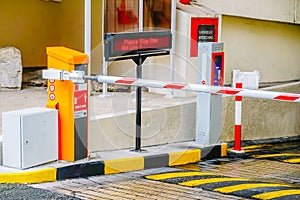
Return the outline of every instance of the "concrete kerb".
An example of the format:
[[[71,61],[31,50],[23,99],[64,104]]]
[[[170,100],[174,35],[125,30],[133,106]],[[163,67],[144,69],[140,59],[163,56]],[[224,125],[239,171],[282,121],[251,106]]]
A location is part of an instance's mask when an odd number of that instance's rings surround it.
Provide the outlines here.
[[[197,148],[191,147],[184,149],[186,150],[173,151],[165,153],[157,153],[143,156],[143,152],[137,156],[113,159],[94,160],[86,160],[79,163],[66,163],[59,166],[46,166],[34,168],[24,171],[20,170],[15,172],[1,172],[0,168],[0,184],[16,183],[23,184],[29,184],[58,181],[68,179],[102,175],[107,175],[154,168],[173,166],[195,163],[203,160],[227,156],[227,143],[224,143],[211,146]]]

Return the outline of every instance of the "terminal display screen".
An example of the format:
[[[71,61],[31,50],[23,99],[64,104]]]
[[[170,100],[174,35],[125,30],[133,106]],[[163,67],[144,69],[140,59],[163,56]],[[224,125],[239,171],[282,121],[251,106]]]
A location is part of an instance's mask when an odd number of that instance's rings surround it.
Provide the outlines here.
[[[215,36],[216,36],[215,29],[215,25],[199,25],[198,28],[198,42],[214,42],[216,41]]]
[[[151,49],[164,49],[169,47],[170,45],[170,40],[168,36],[163,36],[165,37],[145,37],[130,39],[116,39],[114,42],[114,50],[115,52],[130,51],[144,50]]]
[[[105,50],[105,57],[107,58],[111,57],[126,56],[130,55],[157,52],[171,49],[172,45],[172,40],[170,31],[156,31],[154,32],[141,32],[125,33],[106,35]]]
[[[222,53],[218,55],[213,55],[213,60],[212,73],[213,71],[212,76],[211,85],[216,86],[223,86],[223,79],[224,73],[223,69],[224,63],[223,57],[225,55]]]

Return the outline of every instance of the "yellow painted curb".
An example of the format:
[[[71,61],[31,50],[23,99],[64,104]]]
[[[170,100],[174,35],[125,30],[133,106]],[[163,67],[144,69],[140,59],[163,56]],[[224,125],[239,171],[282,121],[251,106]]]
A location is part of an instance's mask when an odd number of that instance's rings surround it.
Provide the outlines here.
[[[225,182],[238,181],[248,181],[251,179],[243,178],[232,178],[226,177],[222,177],[220,178],[211,178],[205,179],[193,180],[185,182],[182,182],[178,184],[180,185],[192,187],[206,184],[221,182]]]
[[[147,179],[156,180],[161,180],[173,178],[185,177],[198,176],[213,176],[217,175],[211,172],[201,172],[193,171],[189,171],[187,172],[174,172],[159,174],[152,175],[146,176]]]
[[[201,150],[199,149],[195,149],[193,150],[189,150],[181,152],[169,153],[169,166],[183,165],[186,164],[198,162],[200,161]]]
[[[293,189],[289,190],[284,190],[269,192],[264,193],[260,194],[259,194],[252,196],[252,198],[263,199],[273,199],[282,197],[286,196],[295,195],[300,195],[300,190],[298,189]]]
[[[223,157],[227,156],[228,144],[226,143],[222,143],[221,146],[221,157]]]
[[[284,153],[280,154],[269,154],[257,155],[253,155],[254,158],[260,158],[258,159],[263,158],[267,158],[280,157],[284,157],[282,156],[286,157],[299,156],[300,156],[300,154],[287,153]]]
[[[294,164],[299,163],[300,163],[300,158],[294,158],[296,159],[291,159],[283,160],[283,162],[288,163]]]
[[[11,173],[1,174],[0,172],[0,183],[26,183],[30,184],[34,183],[51,182],[56,181],[56,175],[57,169],[53,168],[47,168],[49,169],[45,169],[29,172],[25,172]]]
[[[214,191],[227,194],[239,191],[252,189],[259,188],[276,187],[291,187],[288,185],[280,184],[262,183],[254,184],[256,183],[252,183],[248,184],[243,184],[228,186],[220,188],[217,188],[212,191]]]
[[[115,174],[125,172],[140,170],[143,170],[144,168],[144,158],[142,157],[136,157],[134,158],[129,158],[113,160],[104,160],[104,165],[105,163],[104,170],[104,174],[106,175],[111,174]]]

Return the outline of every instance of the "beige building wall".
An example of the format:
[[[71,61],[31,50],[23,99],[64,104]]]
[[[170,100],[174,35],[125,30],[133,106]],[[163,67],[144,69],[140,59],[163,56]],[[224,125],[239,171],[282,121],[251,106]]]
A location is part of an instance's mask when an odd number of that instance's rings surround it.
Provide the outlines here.
[[[80,51],[84,51],[84,0],[63,0],[60,4],[60,12],[58,13],[59,17],[59,21],[57,22],[58,26],[59,35],[60,35],[59,41],[60,45],[73,49]]]
[[[300,5],[300,0],[250,0],[252,1],[246,0],[226,0],[226,3],[222,0],[198,0],[196,2],[214,9],[220,13],[227,15],[244,17],[251,18],[266,20],[277,21],[291,23],[295,23],[299,24],[300,22],[299,14],[300,10],[299,3]]]
[[[61,5],[60,3],[48,2],[40,0],[15,0],[7,1],[1,0],[0,3],[0,47],[7,46],[14,46],[21,50],[22,56],[23,66],[46,66],[46,47],[59,44],[60,33],[57,29],[57,25],[60,19],[60,11]]]
[[[21,50],[22,56],[22,63],[24,67],[42,67],[46,66],[46,47],[51,46],[64,46],[81,51],[84,51],[84,0],[64,0],[60,3],[50,1],[38,0],[20,0],[4,1],[0,0],[0,25],[1,29],[0,40],[0,47],[7,46],[14,46]],[[102,15],[101,8],[102,10],[102,0],[92,0],[92,22],[93,26],[92,35],[92,57],[94,54],[93,64],[97,70],[101,64],[101,58],[102,50],[97,46],[101,46],[102,36],[102,23],[101,19]]]
[[[296,22],[299,23],[300,23],[300,0],[297,0],[297,2],[295,6],[296,10]]]
[[[231,84],[231,73],[233,69],[239,69],[243,71],[249,71],[258,70],[261,74],[261,82],[267,82],[286,81],[298,79],[300,78],[300,58],[299,54],[300,50],[300,26],[292,24],[258,20],[243,18],[228,16],[223,16],[222,33],[222,39],[225,43],[225,70],[226,68],[225,78],[226,84]]]
[[[61,12],[59,25],[60,35],[60,44],[69,48],[84,52],[84,39],[85,35],[84,30],[85,26],[84,21],[84,0],[63,0],[61,4]],[[91,0],[91,17],[92,17],[91,21],[92,25],[91,40],[91,73],[98,74],[102,72],[102,0]]]

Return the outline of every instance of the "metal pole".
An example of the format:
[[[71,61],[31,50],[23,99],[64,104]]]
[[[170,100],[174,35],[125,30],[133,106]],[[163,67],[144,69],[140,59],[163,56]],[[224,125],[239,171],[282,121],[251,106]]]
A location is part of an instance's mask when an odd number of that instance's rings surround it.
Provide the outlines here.
[[[141,151],[141,115],[142,97],[142,87],[138,86],[136,89],[136,144],[135,151]],[[143,0],[139,0],[139,32],[142,32],[143,30]],[[141,56],[140,56],[137,63],[136,72],[136,76],[138,79],[142,78],[142,68],[143,60]]]
[[[175,53],[176,35],[176,4],[177,0],[172,0],[171,3],[171,24],[172,42],[172,47],[170,51],[170,58],[171,76],[171,81],[174,82],[175,76],[175,60],[174,62],[175,57]],[[171,94],[173,97],[174,93],[174,90],[172,90]]]
[[[141,151],[141,114],[142,96],[142,87],[138,86],[136,89],[136,146],[135,151]],[[142,62],[143,62],[141,57],[140,56],[136,70],[136,77],[138,78],[142,78]]]
[[[84,51],[88,56],[90,59],[91,47],[91,0],[85,0],[85,36],[84,47]]]
[[[104,35],[105,37],[105,30],[104,32],[105,26],[105,1],[108,1],[106,0],[102,0],[102,43],[103,57],[102,74],[105,76],[107,76],[107,61],[106,63],[105,58],[104,54],[105,50],[104,44],[105,40]],[[102,90],[102,96],[105,97],[107,93],[107,83],[103,83]]]
[[[143,12],[143,8],[144,8],[143,4],[144,0],[139,0],[139,32],[143,32],[143,18],[144,20]]]

